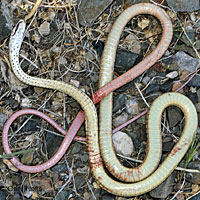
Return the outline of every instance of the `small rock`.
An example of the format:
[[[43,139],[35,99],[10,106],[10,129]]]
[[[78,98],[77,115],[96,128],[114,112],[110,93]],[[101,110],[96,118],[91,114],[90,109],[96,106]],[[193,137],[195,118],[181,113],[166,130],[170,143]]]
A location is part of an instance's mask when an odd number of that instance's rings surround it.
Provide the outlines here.
[[[5,123],[8,118],[8,115],[4,113],[0,112],[0,130],[2,130]]]
[[[157,84],[150,84],[148,88],[146,89],[145,94],[147,95],[155,93],[159,91],[159,85]]]
[[[172,128],[183,119],[181,118],[183,117],[181,112],[178,108],[174,106],[171,106],[167,108],[167,113],[169,121],[169,125],[171,129]]]
[[[165,76],[168,78],[173,79],[177,77],[178,77],[178,72],[177,71],[173,71],[169,73]]]
[[[145,76],[142,80],[142,82],[144,85],[148,84],[151,79],[149,76]]]
[[[200,39],[196,41],[196,46],[195,44],[196,48],[197,49],[199,50],[200,49]]]
[[[10,33],[11,30],[10,29],[8,25],[9,23],[7,17],[5,17],[5,16],[1,11],[0,14],[0,42],[4,39],[8,37]]]
[[[62,190],[61,192],[56,195],[55,200],[59,200],[68,199],[67,196],[68,198],[68,192],[66,190]]]
[[[78,7],[78,11],[77,14],[79,23],[84,26],[87,25],[91,26],[94,22],[104,11],[107,7],[111,4],[112,0],[105,0],[101,1],[95,0],[82,0]]]
[[[180,193],[178,195],[177,193],[176,200],[185,200],[185,195]],[[190,200],[192,200],[191,198]],[[193,198],[193,200],[194,200],[194,199]]]
[[[46,139],[46,143],[47,147],[48,157],[50,158],[55,154],[58,149],[59,146],[61,145],[63,138],[55,135],[47,131],[45,139]],[[51,127],[49,127],[49,130],[56,131]]]
[[[113,126],[117,127],[124,123],[128,120],[128,114],[125,112],[123,112],[123,113],[113,119]]]
[[[136,60],[138,56],[139,55],[132,52],[130,52],[123,50],[119,50],[119,52],[118,50],[116,54],[115,65],[115,71],[117,71],[119,73],[123,73],[133,67]]]
[[[89,156],[86,152],[85,154],[81,155],[81,161],[85,163],[89,160]]]
[[[185,0],[167,0],[168,5],[174,9],[174,11],[187,12],[192,12],[200,9],[200,4],[198,0],[189,0],[191,1]]]
[[[12,164],[10,160],[6,159],[3,159],[3,162],[6,166],[7,164],[7,167],[11,170],[15,172],[18,172],[19,171],[18,168],[17,168]]]
[[[189,91],[187,95],[188,95],[188,98],[194,103],[192,104],[197,104],[198,103],[198,99],[197,94]]]
[[[31,108],[32,106],[31,100],[27,98],[23,98],[21,103],[21,107],[26,108]]]
[[[53,192],[53,188],[51,183],[51,179],[50,178],[42,177],[33,177],[31,180],[31,185],[32,183],[31,187],[33,187],[40,188],[43,194],[46,193]],[[28,180],[25,181],[25,186],[30,186],[30,184]]]
[[[77,174],[74,179],[75,179],[75,185],[78,190],[85,184],[86,184],[86,180],[85,179],[82,175],[78,174]]]
[[[159,86],[161,87],[159,87],[161,92],[165,93],[166,92],[170,92],[171,91],[173,86],[173,82],[170,80],[167,81],[163,84]]]
[[[44,22],[39,26],[38,30],[41,35],[45,36],[49,35],[50,31],[50,23],[46,21]]]
[[[92,61],[95,60],[95,55],[89,51],[85,53],[84,57],[87,59]]]
[[[130,157],[133,152],[134,148],[133,143],[131,139],[126,133],[119,131],[115,133],[114,133],[112,137],[113,145],[115,149],[116,152],[125,156],[126,156]]]
[[[99,57],[101,57],[103,52],[104,47],[104,43],[101,41],[93,41],[92,44],[97,53]]]
[[[200,111],[200,102],[198,102],[195,106],[196,109],[199,114]]]
[[[200,76],[197,75],[193,77],[191,81],[187,84],[189,87],[200,87]]]
[[[126,99],[127,99],[126,95],[122,94],[118,94],[117,96],[114,96],[113,103],[113,112],[115,112],[124,107],[125,105]]]
[[[57,164],[53,167],[51,168],[53,172],[59,173],[63,173],[67,171],[68,169],[65,163],[61,163],[63,164]]]
[[[25,124],[23,128],[23,132],[27,135],[32,134],[32,133],[37,131],[39,129],[36,127],[40,127],[41,125],[41,119],[39,117],[35,116],[33,117]]]
[[[198,173],[193,173],[189,172],[191,173],[186,173],[186,180],[194,184],[200,184],[200,174]],[[190,162],[188,165],[188,167],[189,169],[193,169],[200,170],[200,162],[198,161],[194,162]]]
[[[32,152],[28,152],[24,153],[21,159],[21,162],[26,165],[30,165],[32,163],[33,159],[33,157],[35,153],[34,151],[30,151]]]
[[[162,147],[162,151],[165,152],[171,152],[172,148],[173,148],[175,143],[172,141],[168,141],[170,142],[164,142]]]
[[[71,153],[72,155],[75,154],[79,153],[81,151],[82,145],[78,143],[76,143],[72,145],[71,148]]]
[[[126,109],[127,113],[132,114],[138,114],[139,112],[139,106],[137,101],[133,99],[130,99],[126,101]]]
[[[168,195],[171,194],[172,190],[173,190],[173,186],[175,179],[175,177],[176,173],[172,173],[163,183],[153,190],[149,193],[151,197],[156,198],[163,199],[167,198]]]
[[[200,87],[197,91],[198,101],[200,101]]]
[[[128,34],[128,36],[126,36],[126,37],[123,41],[123,45],[127,47],[128,50],[136,54],[140,54],[141,52],[141,43],[138,39],[134,34]]]
[[[96,74],[91,74],[90,77],[91,81],[95,83],[97,83],[99,79],[99,76]]]
[[[190,56],[184,52],[182,51],[178,51],[176,54],[168,59],[167,58],[164,62],[168,64],[169,65],[169,69],[172,70],[176,70],[180,69],[181,73],[183,70],[187,70],[189,72],[193,72],[195,71],[197,66],[199,63],[199,59],[194,58]]]
[[[28,190],[24,192],[24,195],[26,198],[30,198],[32,196],[33,192],[34,191],[30,191]]]

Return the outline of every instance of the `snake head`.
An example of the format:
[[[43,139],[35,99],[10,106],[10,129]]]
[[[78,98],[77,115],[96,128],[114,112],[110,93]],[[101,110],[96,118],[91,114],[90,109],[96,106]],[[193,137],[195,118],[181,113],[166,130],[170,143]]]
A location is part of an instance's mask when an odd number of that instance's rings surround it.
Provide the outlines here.
[[[25,24],[24,20],[20,20],[16,25],[12,31],[11,36],[11,38],[15,38],[13,39],[18,38],[24,38],[26,24]]]

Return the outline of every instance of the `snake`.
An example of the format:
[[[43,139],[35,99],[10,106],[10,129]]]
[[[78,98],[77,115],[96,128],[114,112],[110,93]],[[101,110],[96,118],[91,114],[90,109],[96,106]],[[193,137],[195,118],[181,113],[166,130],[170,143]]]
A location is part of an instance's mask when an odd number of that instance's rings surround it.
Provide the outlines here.
[[[135,196],[146,193],[159,185],[168,177],[183,158],[195,136],[197,127],[197,112],[192,102],[184,95],[177,93],[166,93],[158,97],[152,104],[148,114],[147,132],[148,134],[147,155],[143,164],[134,169],[123,167],[115,156],[111,141],[111,125],[112,91],[132,80],[149,68],[162,56],[168,47],[171,41],[173,31],[170,19],[163,9],[150,3],[142,3],[136,4],[126,9],[116,20],[110,32],[102,55],[99,90],[90,98],[81,90],[70,84],[59,81],[29,76],[21,69],[19,59],[19,53],[24,37],[26,24],[23,19],[17,23],[10,36],[9,49],[9,57],[13,72],[19,80],[29,85],[51,89],[65,93],[75,99],[81,106],[83,110],[79,112],[58,150],[54,156],[46,162],[40,165],[32,166],[27,166],[21,163],[14,155],[10,161],[21,170],[26,172],[33,173],[48,169],[57,163],[62,157],[66,151],[73,137],[72,136],[79,128],[86,118],[86,129],[87,145],[90,165],[93,175],[101,187],[109,192],[119,196]],[[140,14],[148,14],[153,15],[159,19],[163,29],[163,33],[160,41],[156,49],[141,62],[124,74],[113,80],[112,80],[115,57],[117,45],[124,27],[131,18]],[[169,105],[174,105],[178,107],[183,111],[185,118],[185,125],[181,137],[165,160],[157,167],[159,163],[161,155],[161,121],[162,113]],[[11,153],[8,142],[8,135],[9,123],[6,123],[2,135],[4,151],[8,154]],[[99,121],[100,127],[98,131],[98,121],[97,112],[94,104],[100,102],[100,114]],[[118,180],[112,178],[105,170],[104,164],[109,172],[115,176]]]

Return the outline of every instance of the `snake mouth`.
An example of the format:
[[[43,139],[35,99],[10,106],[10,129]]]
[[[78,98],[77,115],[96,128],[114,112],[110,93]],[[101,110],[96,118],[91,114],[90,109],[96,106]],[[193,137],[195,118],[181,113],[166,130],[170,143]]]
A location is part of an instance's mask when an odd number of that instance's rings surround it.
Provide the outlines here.
[[[17,35],[15,34],[19,32],[17,31],[23,27],[21,26],[20,25],[25,22],[22,20],[20,20],[16,25],[11,35],[12,36]],[[23,39],[25,35],[25,34],[24,32],[23,35]]]

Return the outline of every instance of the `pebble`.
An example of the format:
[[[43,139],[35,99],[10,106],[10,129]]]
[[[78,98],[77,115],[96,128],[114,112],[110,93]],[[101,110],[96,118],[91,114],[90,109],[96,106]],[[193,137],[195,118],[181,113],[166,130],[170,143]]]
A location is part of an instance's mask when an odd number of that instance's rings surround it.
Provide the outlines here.
[[[156,198],[162,199],[166,199],[167,198],[170,193],[171,195],[171,193],[173,189],[173,185],[175,180],[175,175],[177,174],[173,172],[165,181],[149,193],[151,197]]]
[[[200,174],[198,173],[193,173],[189,172],[191,173],[186,173],[186,180],[194,184],[200,184]],[[189,163],[187,168],[192,169],[200,170],[200,161],[195,161],[197,162],[191,162]]]
[[[139,112],[139,106],[137,101],[133,99],[129,99],[128,101],[127,99],[125,106],[126,104],[126,110],[128,114],[138,114]]]
[[[82,0],[79,5],[78,8],[77,17],[78,15],[78,21],[81,25],[86,26],[84,25],[89,25],[89,26],[93,25],[94,22],[104,11],[112,2],[112,0],[103,0],[101,1],[97,0]]]
[[[149,76],[145,76],[142,80],[142,82],[144,85],[148,84],[151,79]]]
[[[59,200],[68,199],[67,196],[68,198],[68,192],[66,190],[62,190],[61,192],[56,195],[55,200]]]
[[[119,94],[116,96],[114,96],[113,101],[113,112],[117,112],[117,111],[125,106],[125,103],[127,98],[125,94]]]
[[[200,87],[197,91],[198,101],[200,101]]]
[[[10,29],[8,24],[10,24],[8,21],[7,17],[5,16],[3,12],[0,12],[0,42],[6,38],[10,35],[11,29]]]
[[[159,88],[161,92],[166,93],[166,92],[170,92],[172,90],[173,86],[173,82],[170,80],[166,81],[163,85],[162,83]]]
[[[197,75],[193,77],[191,81],[187,84],[189,87],[200,87],[200,76]]]
[[[99,76],[96,74],[91,74],[90,77],[91,81],[95,83],[97,83],[99,79]]]
[[[32,163],[34,155],[35,155],[35,152],[33,151],[29,152],[24,153],[21,159],[21,161],[23,164],[30,165]]]
[[[177,71],[173,71],[167,74],[166,75],[167,78],[173,79],[177,77],[178,77],[178,72]]]
[[[119,52],[118,50],[116,54],[115,65],[115,71],[121,74],[122,73],[123,73],[133,67],[137,58],[138,58],[138,54],[132,53],[134,52],[130,52],[123,50],[119,50]]]
[[[21,107],[26,108],[31,108],[32,106],[31,100],[27,98],[23,98],[21,102]]]
[[[38,30],[41,35],[45,36],[49,35],[50,31],[50,23],[46,21],[44,22],[39,26]]]
[[[172,70],[180,70],[182,72],[184,70],[188,71],[189,72],[193,72],[195,71],[197,66],[199,63],[199,59],[195,58],[194,58],[190,56],[184,52],[182,51],[178,51],[175,55],[164,61],[165,62],[168,64],[169,64],[169,69]]]
[[[48,157],[52,157],[56,152],[58,149],[58,148],[61,144],[63,140],[63,138],[55,135],[47,131],[46,135],[46,139],[45,137],[47,146]],[[47,128],[51,131],[56,131],[51,127]]]
[[[197,104],[198,102],[198,98],[196,92],[195,93],[190,91],[189,91],[187,95],[188,95],[189,99],[194,103],[192,104]]]
[[[128,114],[125,112],[122,113],[118,116],[113,119],[113,126],[117,127],[124,123],[128,120]]]
[[[77,174],[74,179],[75,181],[75,185],[77,190],[81,189],[82,186],[86,184],[86,180],[85,179],[82,175],[78,174]]]
[[[59,173],[63,173],[67,171],[68,169],[65,163],[60,163],[62,164],[57,164],[53,167],[51,168],[53,172]]]
[[[98,56],[101,57],[103,52],[104,47],[104,43],[101,41],[93,41],[92,43],[93,47],[96,51]]]
[[[159,91],[159,85],[157,84],[150,84],[148,88],[146,89],[145,94],[147,95],[155,93]]]
[[[198,49],[199,51],[200,47],[200,39],[198,40],[197,40],[195,45],[196,49]]]
[[[168,5],[173,8],[176,13],[177,11],[184,12],[191,12],[196,11],[200,9],[200,2],[197,0],[189,0],[191,1],[185,0],[166,0]]]
[[[113,145],[115,149],[116,153],[121,154],[125,156],[126,156],[130,157],[134,150],[134,148],[133,143],[131,139],[126,133],[119,131],[115,133],[114,133],[112,137]]]
[[[169,123],[170,128],[172,128],[178,124],[176,123],[179,123],[181,121],[182,117],[183,117],[181,112],[179,108],[178,110],[178,108],[173,106],[174,107],[169,107],[167,110],[167,112]]]
[[[4,113],[0,112],[0,130],[2,130],[5,123],[8,118],[8,115]]]
[[[71,147],[71,153],[72,155],[75,154],[79,153],[81,151],[82,145],[79,143],[74,143],[76,144],[72,144]]]

